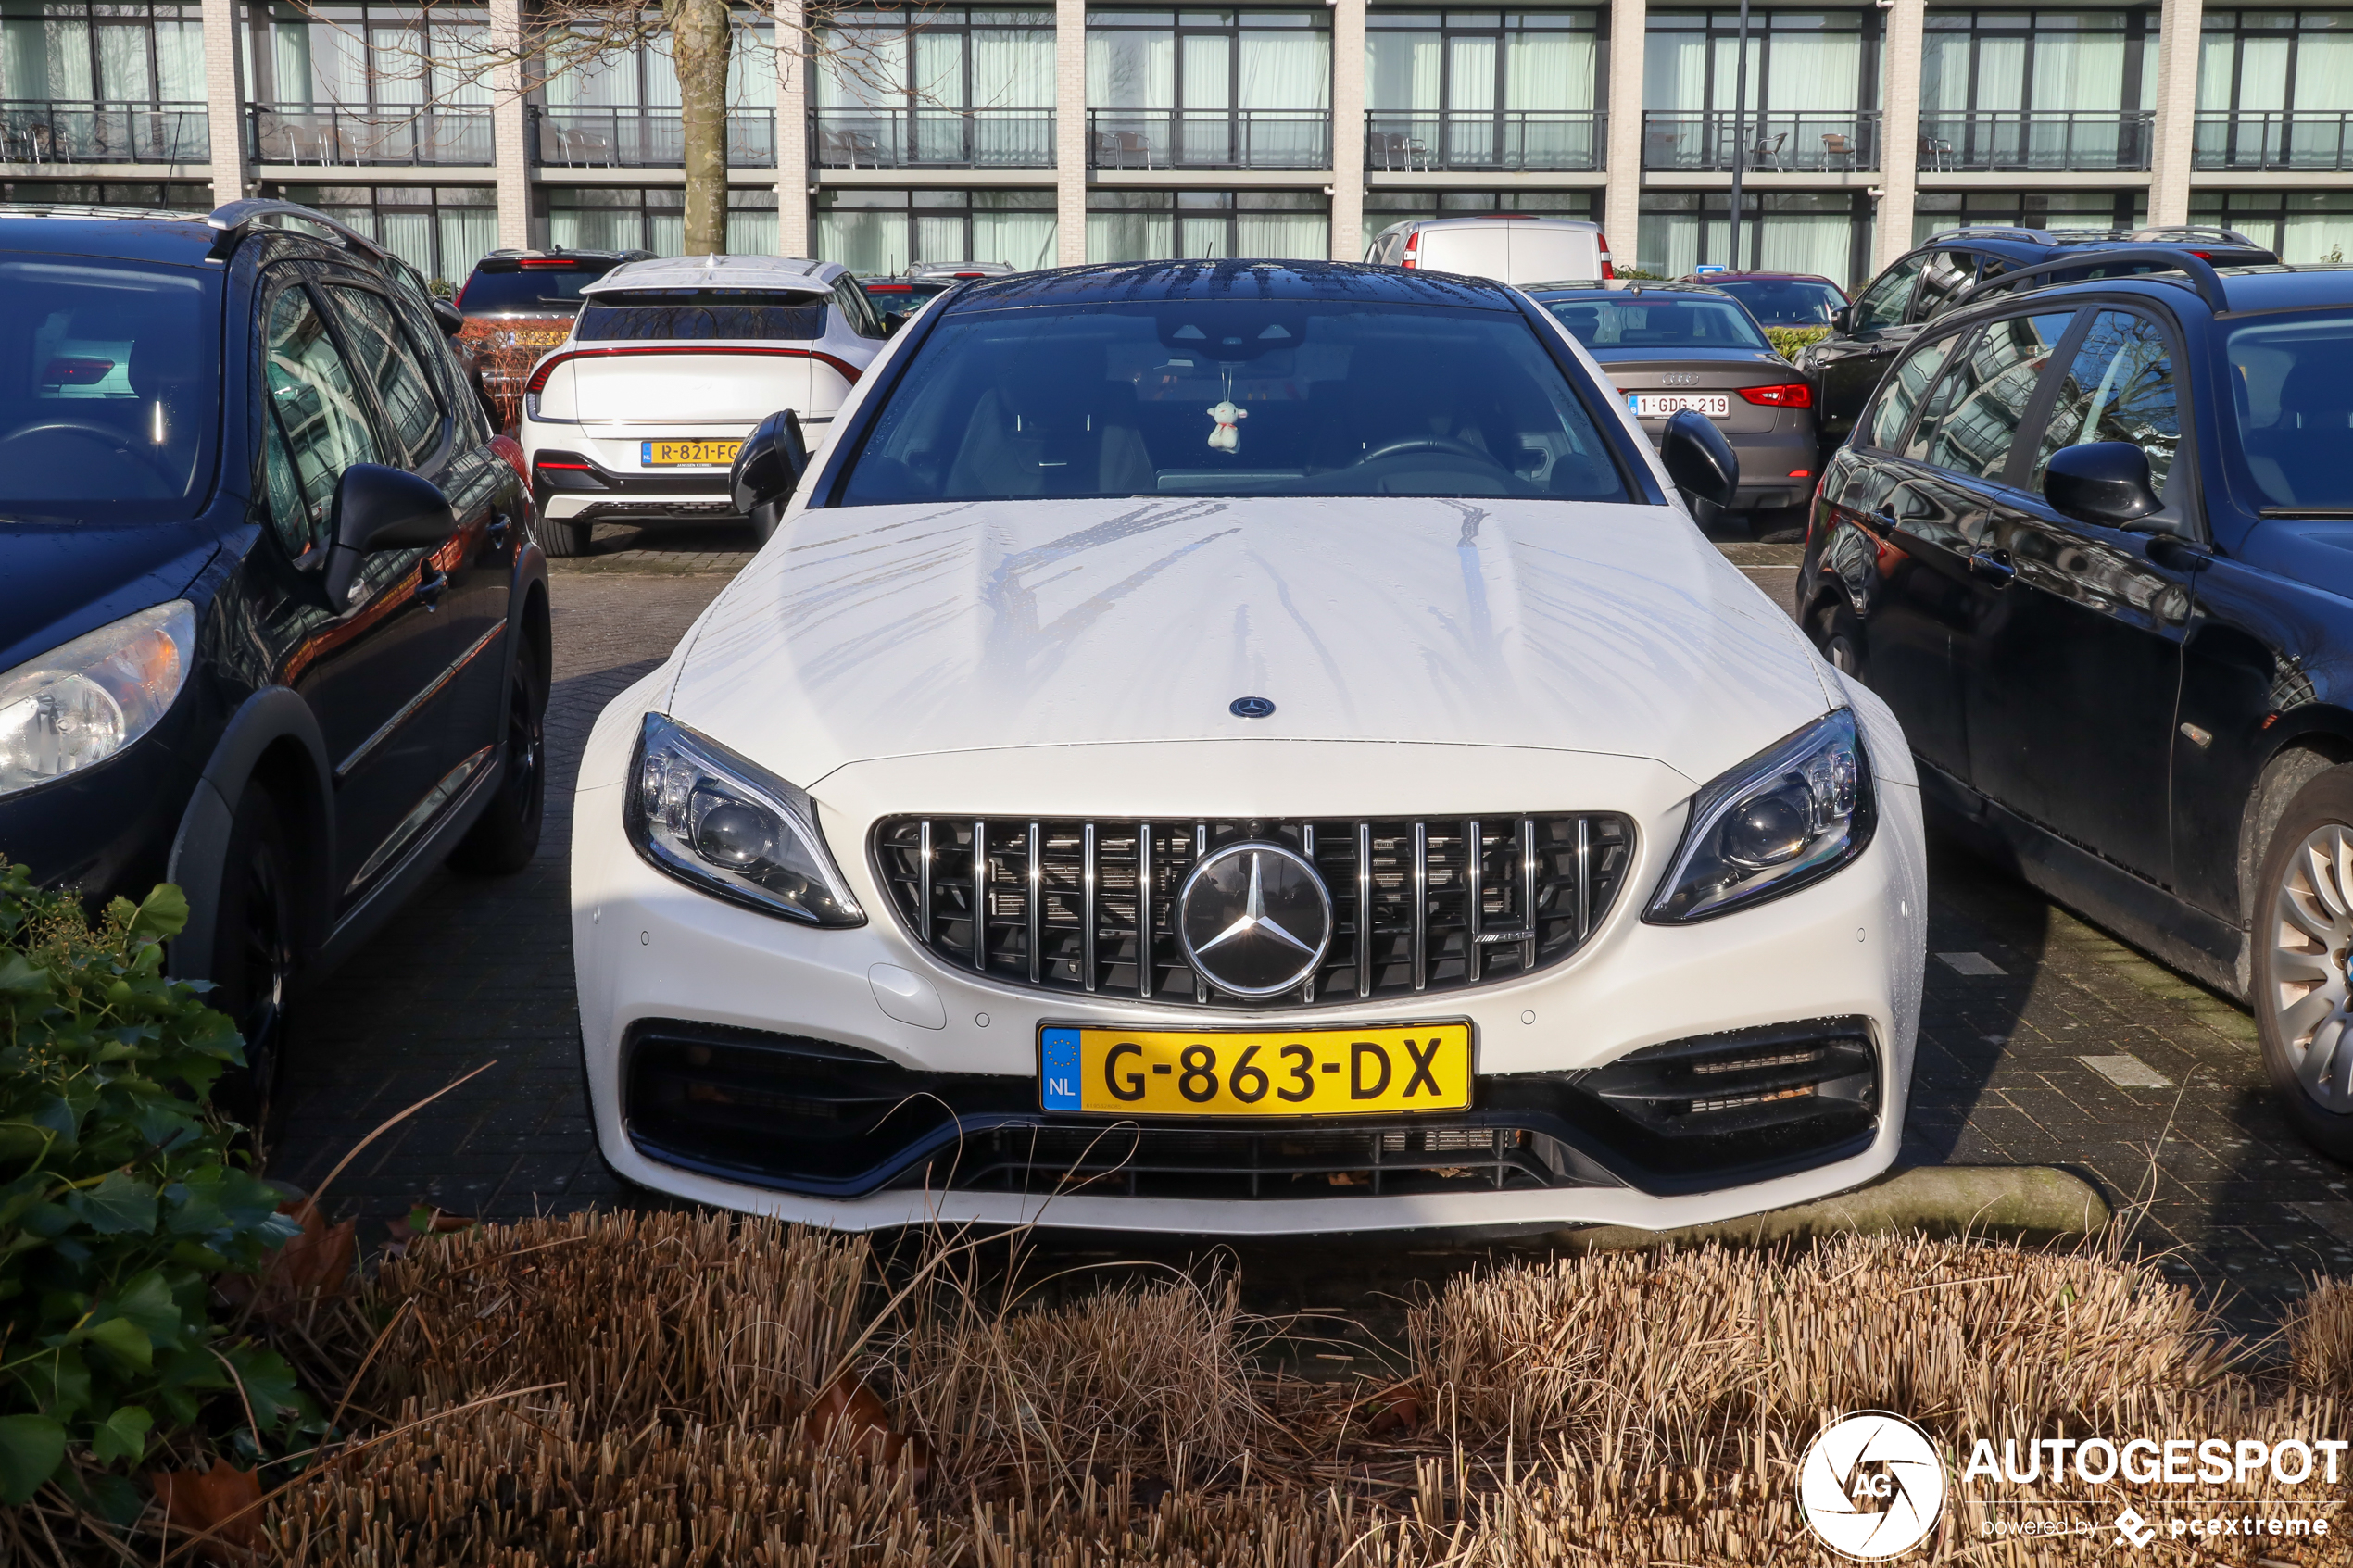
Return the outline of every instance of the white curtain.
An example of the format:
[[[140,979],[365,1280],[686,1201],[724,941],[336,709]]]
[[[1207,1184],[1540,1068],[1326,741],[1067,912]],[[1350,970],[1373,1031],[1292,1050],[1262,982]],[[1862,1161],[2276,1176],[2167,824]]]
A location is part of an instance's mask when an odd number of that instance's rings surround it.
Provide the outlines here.
[[[553,69],[545,87],[549,107],[560,108],[591,108],[632,106],[637,102],[637,71],[634,51],[621,51],[592,56],[573,52],[552,63]]]
[[[2110,112],[2121,109],[2126,41],[2120,31],[2109,33],[2070,33],[2046,31],[2036,34],[2032,103],[2036,112]]]
[[[912,85],[918,107],[961,108],[964,106],[964,36],[958,32],[919,31],[913,37],[913,69]]]
[[[762,256],[774,254],[777,241],[777,213],[769,209],[729,210],[725,222],[726,244],[731,254]]]
[[[1980,112],[2016,111],[2022,107],[2026,40],[2019,37],[1982,37],[1978,44],[1978,88],[1969,107]]]
[[[1831,214],[1769,213],[1763,215],[1758,239],[1760,270],[1798,272],[1841,280],[1846,276],[1850,266],[1853,225],[1851,217]],[[1744,252],[1750,244],[1744,223],[1743,244]]]
[[[643,248],[644,245],[644,214],[636,208],[556,208],[550,213],[550,243],[555,248],[611,249]]]
[[[453,283],[462,283],[477,262],[497,245],[497,216],[495,207],[444,209],[437,214],[440,232],[440,271],[437,275]]]
[[[970,259],[965,253],[968,248],[965,220],[962,215],[949,216],[917,214],[915,218],[911,259],[913,263],[956,262]]]
[[[2285,88],[2292,40],[2283,37],[2247,37],[2244,42],[2240,63],[2238,109],[2244,113],[2275,112],[2286,107]]]
[[[436,24],[431,29],[434,94],[436,101],[447,106],[489,106],[493,101],[489,62],[483,57],[489,45],[489,31],[484,26]]]
[[[308,23],[273,23],[272,31],[276,103],[288,107],[306,107],[314,101],[310,60],[309,30]]]
[[[1768,35],[1772,56],[1768,86],[1768,110],[1784,114],[1848,115],[1857,108],[1861,77],[1861,34],[1854,31],[1780,31]],[[1760,41],[1752,37],[1752,61]]]
[[[1923,44],[1921,107],[1923,113],[1939,114],[1966,112],[1970,107],[1969,84],[1970,36],[1968,32],[1937,31],[1926,33]]]
[[[1714,73],[1709,107],[1717,111],[1729,113],[1735,106],[1735,81],[1739,74],[1740,45],[1737,37],[1718,35],[1714,41]],[[1752,31],[1746,52],[1746,77],[1741,105],[1751,111],[1757,107],[1756,89],[1762,71],[1765,39],[1763,29]]]
[[[897,211],[839,210],[816,214],[815,239],[818,258],[838,262],[856,273],[869,275],[903,273],[910,262],[907,215]]]
[[[1180,216],[1177,221],[1177,257],[1184,259],[1224,259],[1234,254],[1229,248],[1231,235],[1227,220],[1222,216]]]
[[[434,215],[430,209],[385,210],[378,212],[377,240],[396,256],[410,263],[428,278],[436,277],[434,252],[435,229]]]
[[[1050,108],[1053,104],[1054,35],[1050,29],[976,29],[971,33],[973,107],[1005,108]]]
[[[1002,262],[1018,270],[1035,270],[1055,265],[1056,215],[1048,211],[981,211],[972,214],[972,261]]]
[[[1483,37],[1457,37],[1448,41],[1449,72],[1447,110],[1469,113],[1491,113],[1495,107],[1496,40]]]
[[[1672,278],[1688,275],[1699,259],[1700,223],[1696,213],[1656,213],[1641,215],[1638,225],[1637,263],[1641,268]]]
[[[1138,261],[1163,258],[1172,255],[1173,220],[1166,212],[1120,211],[1088,214],[1088,260],[1091,263]]]
[[[159,99],[168,103],[203,103],[207,97],[200,20],[160,18],[155,22]]]
[[[671,208],[648,211],[646,215],[648,240],[646,247],[660,257],[675,257],[684,254],[684,220],[682,209]]]
[[[1508,37],[1505,59],[1505,109],[1589,111],[1593,107],[1596,53],[1594,35],[1589,32],[1519,32]]]
[[[1703,109],[1707,50],[1705,35],[1696,31],[1650,31],[1645,39],[1643,107],[1649,112],[1693,114]]]
[[[1175,39],[1173,33],[1123,29],[1089,30],[1087,41],[1088,69],[1088,102],[1090,107],[1108,109],[1165,109],[1175,107]]]
[[[773,108],[777,84],[777,63],[770,27],[739,25],[735,29],[729,66],[728,102],[732,107],[751,109]]]
[[[1437,33],[1369,31],[1366,44],[1366,107],[1378,114],[1431,113],[1439,108],[1440,71],[1440,39]]]
[[[145,25],[101,24],[97,31],[99,80],[98,95],[101,100],[118,103],[148,101],[151,89],[149,35]]]
[[[1236,217],[1236,241],[1239,255],[1250,257],[1320,259],[1329,257],[1329,227],[1327,216],[1320,213],[1243,213]]]
[[[9,19],[0,22],[0,55],[4,60],[5,92],[10,99],[43,100],[69,95],[53,93],[48,25],[38,19]]]
[[[2231,109],[2236,40],[2231,32],[2203,34],[2201,41],[2196,106],[2200,111],[2221,112]]]
[[[681,101],[674,61],[666,34],[643,45],[639,49],[643,70],[643,105],[649,107],[676,108]]]
[[[2297,40],[2296,107],[2300,110],[2353,112],[2353,33],[2304,31]]]
[[[824,30],[819,35],[820,56],[813,73],[815,103],[819,108],[870,107],[894,106],[904,92],[907,76],[906,33],[895,29]]]
[[[368,30],[376,102],[387,105],[422,105],[425,100],[427,67],[423,37],[416,28],[393,25],[373,25]],[[355,102],[367,102],[365,84]]]
[[[366,44],[355,23],[317,21],[308,26],[312,103],[319,107],[365,106],[368,101],[368,73]]]
[[[1252,31],[1240,34],[1237,107],[1245,109],[1292,110],[1326,110],[1330,101],[1330,50],[1328,35],[1319,32],[1278,32]],[[1188,94],[1192,92],[1189,57]]]

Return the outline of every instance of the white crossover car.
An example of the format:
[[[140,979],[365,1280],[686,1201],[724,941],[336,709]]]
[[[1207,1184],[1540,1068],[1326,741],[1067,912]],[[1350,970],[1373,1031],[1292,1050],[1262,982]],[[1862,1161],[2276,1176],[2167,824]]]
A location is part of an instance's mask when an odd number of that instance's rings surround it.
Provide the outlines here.
[[[1904,737],[1882,704],[1816,656],[1789,618],[1705,543],[1679,496],[1735,483],[1730,448],[1694,414],[1652,446],[1569,334],[1504,285],[1342,264],[1205,262],[1102,267],[966,283],[911,320],[850,401],[813,467],[779,419],[749,444],[737,478],[755,496],[795,489],[777,538],[724,591],[667,661],[606,709],[587,746],[576,802],[572,886],[579,1001],[598,1138],[623,1177],[682,1198],[841,1228],[939,1219],[1226,1234],[1603,1222],[1657,1227],[1720,1220],[1852,1187],[1894,1160],[1913,1060],[1925,935],[1919,793]]]
[[[563,344],[535,363],[527,381],[519,434],[528,460],[543,546],[551,557],[584,553],[595,523],[736,515],[728,495],[728,470],[741,441],[763,417],[790,408],[813,434],[822,433],[889,335],[883,321],[848,270],[836,263],[744,256],[643,260],[617,267],[581,291],[582,306]]]

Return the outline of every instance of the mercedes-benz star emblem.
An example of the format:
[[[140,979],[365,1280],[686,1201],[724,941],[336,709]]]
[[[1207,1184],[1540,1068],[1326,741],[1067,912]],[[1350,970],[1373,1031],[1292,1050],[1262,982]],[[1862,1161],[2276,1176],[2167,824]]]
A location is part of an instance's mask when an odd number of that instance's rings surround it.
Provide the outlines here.
[[[1229,704],[1229,711],[1237,717],[1251,720],[1261,719],[1270,716],[1276,709],[1276,706],[1271,700],[1262,696],[1250,696],[1238,698]]]
[[[1223,847],[1201,860],[1185,881],[1178,898],[1178,931],[1189,961],[1212,985],[1239,997],[1266,997],[1298,986],[1315,972],[1329,946],[1333,926],[1332,907],[1323,882],[1309,862],[1284,845],[1247,841]]]

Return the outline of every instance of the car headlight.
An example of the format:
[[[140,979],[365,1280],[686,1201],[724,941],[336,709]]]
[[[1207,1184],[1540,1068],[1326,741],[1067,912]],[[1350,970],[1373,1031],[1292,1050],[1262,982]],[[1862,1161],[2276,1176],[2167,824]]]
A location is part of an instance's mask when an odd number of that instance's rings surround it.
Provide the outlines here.
[[[655,712],[645,717],[631,772],[623,822],[629,837],[640,855],[659,869],[719,897],[775,915],[828,927],[859,926],[866,920],[824,847],[808,795],[710,739]]]
[[[1690,922],[1708,918],[1793,891],[1835,872],[1868,847],[1876,821],[1870,768],[1851,709],[1840,709],[1729,771],[1700,792],[1669,872],[1644,918],[1655,922]]]
[[[111,758],[145,735],[166,713],[186,681],[195,639],[195,612],[189,601],[175,600],[117,621],[0,674],[0,797],[26,790]]]

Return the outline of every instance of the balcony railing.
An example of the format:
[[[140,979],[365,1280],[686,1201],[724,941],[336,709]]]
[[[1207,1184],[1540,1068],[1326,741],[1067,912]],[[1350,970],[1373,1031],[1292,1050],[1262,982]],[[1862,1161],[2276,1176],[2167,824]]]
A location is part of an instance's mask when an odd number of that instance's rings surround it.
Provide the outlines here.
[[[1598,169],[1605,143],[1604,116],[1597,111],[1485,111],[1396,112],[1376,110],[1365,114],[1366,169],[1383,171],[1504,169],[1550,171]]]
[[[202,164],[209,162],[208,113],[202,106],[144,106],[40,101],[0,101],[0,161],[17,164],[131,163]]]
[[[1051,169],[1054,165],[1054,115],[1051,109],[857,108],[835,107],[810,111],[810,144],[814,166],[830,169]]]
[[[2234,114],[2225,111],[2198,114],[2196,127],[2194,166],[2202,169],[2353,169],[2353,114],[2335,111],[2294,111]]]
[[[1921,172],[2017,170],[2144,170],[2149,168],[2153,115],[2145,111],[2064,111],[1923,113],[1919,120],[1919,168]]]
[[[679,168],[684,162],[682,115],[671,110],[550,108],[530,106],[537,159],[542,166],[581,168]],[[731,113],[727,117],[727,161],[732,168],[775,167],[776,157],[774,111],[763,109]]]
[[[389,107],[359,109],[252,107],[248,109],[252,157],[261,163],[330,166],[490,166],[494,162],[490,111]]]
[[[1088,110],[1089,160],[1091,168],[1137,170],[1203,169],[1323,169],[1331,166],[1331,119],[1323,110]]]
[[[1644,116],[1643,166],[1651,170],[1730,171],[1743,143],[1747,148],[1740,167],[1751,171],[1823,173],[1871,170],[1880,168],[1880,116],[1875,110],[1831,114],[1749,113],[1739,117],[1728,112],[1691,114],[1655,113]]]

